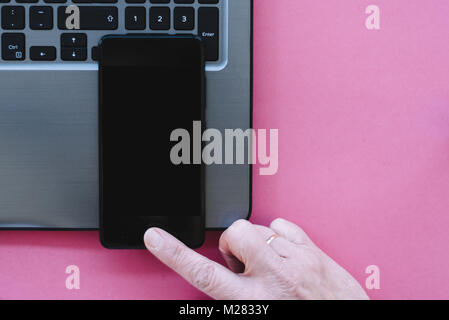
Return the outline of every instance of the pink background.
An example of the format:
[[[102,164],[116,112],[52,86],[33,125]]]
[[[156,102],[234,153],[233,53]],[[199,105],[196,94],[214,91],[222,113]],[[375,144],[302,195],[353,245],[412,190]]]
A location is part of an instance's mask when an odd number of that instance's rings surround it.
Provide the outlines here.
[[[319,0],[255,0],[254,123],[259,128],[280,128],[280,165],[278,174],[270,177],[254,176],[254,197],[252,222],[266,224],[279,215],[300,224],[324,250],[346,268],[364,285],[366,276],[364,268],[375,263],[381,269],[381,290],[367,291],[372,298],[449,298],[449,1],[445,0]],[[200,298],[206,297],[194,289],[144,251],[107,251],[100,246],[97,232],[4,232],[0,233],[0,298],[123,298],[127,299]],[[368,31],[365,27],[365,6],[377,4],[381,10],[381,31]],[[79,265],[81,272],[81,290],[65,289],[65,267],[72,264]],[[199,251],[209,257],[221,261],[217,248],[219,232],[209,232],[205,246]]]

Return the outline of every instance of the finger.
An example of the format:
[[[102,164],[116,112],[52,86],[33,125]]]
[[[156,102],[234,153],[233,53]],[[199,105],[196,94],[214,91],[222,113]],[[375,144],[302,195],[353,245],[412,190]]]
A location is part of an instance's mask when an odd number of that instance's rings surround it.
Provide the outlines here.
[[[233,272],[238,273],[243,273],[245,269],[245,265],[233,255],[228,251],[228,252],[224,251],[223,252],[221,248],[219,248],[222,255],[228,266]],[[264,239],[268,239],[269,237],[275,233],[275,232],[267,227],[253,224],[256,229]]]
[[[198,289],[211,297],[215,299],[238,299],[244,294],[247,279],[240,277],[216,262],[210,260],[187,247],[177,239],[163,230],[158,228],[151,228],[144,234],[144,242],[149,251],[155,255],[158,259],[176,272]]]
[[[266,244],[266,240],[251,223],[245,220],[239,220],[234,223],[224,232],[220,238],[219,245],[220,251],[229,256],[233,256],[245,265],[245,270],[255,269],[259,266],[264,266],[278,263],[280,259],[279,255],[271,248]]]
[[[258,231],[264,238],[266,242],[266,245],[270,246],[278,255],[284,258],[291,257],[294,253],[296,249],[295,244],[286,239],[279,235],[272,229],[264,226],[258,225],[254,225]],[[278,236],[273,239],[268,245],[267,241],[274,235]]]
[[[293,223],[281,218],[277,218],[270,224],[270,228],[276,232],[276,233],[290,241],[296,244],[302,245],[305,244],[313,244],[313,243],[304,231],[300,227]]]
[[[294,244],[287,240],[283,238],[275,238],[270,244],[272,248],[276,251],[279,256],[286,258],[291,257],[295,249]],[[222,251],[220,247],[220,251],[226,263],[231,270],[236,273],[243,273],[245,269],[245,265],[240,261],[233,255],[228,252]],[[253,225],[263,238],[267,241],[272,235],[277,234],[273,230],[265,226],[257,225]]]
[[[239,274],[244,272],[245,268],[244,264],[240,261],[234,256],[231,253],[223,251],[222,250],[219,246],[219,251],[220,251],[227,265],[232,272],[237,273]]]

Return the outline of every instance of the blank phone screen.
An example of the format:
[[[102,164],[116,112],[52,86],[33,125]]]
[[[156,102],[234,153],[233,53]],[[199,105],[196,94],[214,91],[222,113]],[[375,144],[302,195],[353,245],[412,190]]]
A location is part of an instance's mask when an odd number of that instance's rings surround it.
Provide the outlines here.
[[[193,134],[193,121],[203,121],[204,103],[204,65],[200,42],[194,38],[135,38],[131,37],[103,39],[100,51],[100,139],[101,219],[108,236],[119,242],[131,242],[138,228],[138,241],[141,242],[141,234],[147,227],[160,224],[164,225],[173,232],[185,227],[203,215],[203,187],[202,166],[198,164],[174,164],[170,156],[172,148],[180,141],[170,141],[171,133],[177,129],[182,129],[189,133],[189,142],[190,146],[189,153],[192,158]],[[197,217],[193,221],[190,217]]]

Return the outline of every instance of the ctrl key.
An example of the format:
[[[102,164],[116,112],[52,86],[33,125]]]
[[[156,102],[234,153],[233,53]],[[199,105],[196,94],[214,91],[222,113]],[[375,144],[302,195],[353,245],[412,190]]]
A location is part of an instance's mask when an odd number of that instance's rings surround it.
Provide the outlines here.
[[[1,38],[2,42],[2,60],[25,60],[25,35],[22,33],[3,33]]]

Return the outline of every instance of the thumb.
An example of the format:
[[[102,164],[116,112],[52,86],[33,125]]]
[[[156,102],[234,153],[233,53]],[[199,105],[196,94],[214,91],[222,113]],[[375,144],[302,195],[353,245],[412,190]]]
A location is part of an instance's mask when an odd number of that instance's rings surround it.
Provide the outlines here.
[[[246,285],[247,279],[233,273],[221,265],[195,252],[171,235],[163,230],[158,228],[151,228],[144,234],[144,241],[147,248],[154,255],[162,262],[176,272],[196,288],[215,299],[238,299],[243,298]]]

